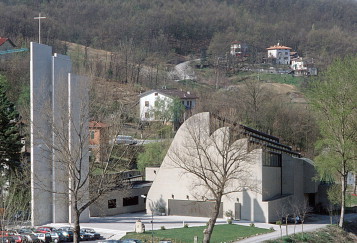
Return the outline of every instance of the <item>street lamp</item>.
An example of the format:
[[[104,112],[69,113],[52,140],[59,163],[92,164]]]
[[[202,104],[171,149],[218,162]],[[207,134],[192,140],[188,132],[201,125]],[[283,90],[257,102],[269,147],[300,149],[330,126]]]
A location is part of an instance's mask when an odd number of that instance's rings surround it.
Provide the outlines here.
[[[152,243],[154,242],[154,238],[153,225],[153,211],[151,208],[151,212],[152,220],[151,218],[152,232]],[[141,195],[141,197],[149,200],[153,203],[154,202],[150,199],[146,197],[148,196],[144,195]]]

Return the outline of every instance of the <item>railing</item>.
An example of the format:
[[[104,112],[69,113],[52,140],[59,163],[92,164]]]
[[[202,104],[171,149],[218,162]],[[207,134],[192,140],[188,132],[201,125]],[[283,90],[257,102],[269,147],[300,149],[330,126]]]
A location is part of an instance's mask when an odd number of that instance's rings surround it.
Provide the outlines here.
[[[14,49],[2,51],[0,51],[0,55],[8,54],[12,53],[23,52],[30,50],[27,48],[22,48],[18,49]]]

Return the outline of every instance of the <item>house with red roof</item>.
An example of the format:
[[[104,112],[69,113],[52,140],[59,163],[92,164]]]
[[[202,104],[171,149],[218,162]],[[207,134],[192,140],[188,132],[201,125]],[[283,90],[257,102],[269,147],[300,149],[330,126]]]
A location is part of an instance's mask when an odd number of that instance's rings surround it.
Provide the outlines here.
[[[278,43],[277,45],[271,46],[268,48],[266,48],[268,52],[268,59],[271,63],[276,64],[290,65],[290,52],[292,48],[285,46],[281,45]]]
[[[17,46],[8,38],[0,37],[0,51],[4,51],[8,50],[13,49]]]

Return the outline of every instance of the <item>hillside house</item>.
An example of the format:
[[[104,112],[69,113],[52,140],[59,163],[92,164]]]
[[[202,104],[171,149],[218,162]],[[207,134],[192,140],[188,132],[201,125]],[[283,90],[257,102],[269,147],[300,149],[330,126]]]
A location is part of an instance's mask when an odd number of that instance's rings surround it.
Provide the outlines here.
[[[109,136],[108,131],[109,127],[107,124],[99,122],[94,121],[90,121],[89,126],[89,146],[91,153],[91,157],[97,162],[101,162],[104,160],[102,159],[107,160],[106,155],[106,150],[108,146],[109,142]]]
[[[0,37],[0,51],[5,51],[10,50],[15,48],[17,46],[8,38]]]
[[[208,217],[213,204],[212,197],[207,189],[201,186],[200,179],[191,173],[187,173],[172,161],[178,155],[191,161],[190,164],[195,164],[198,157],[196,147],[191,145],[198,141],[210,141],[215,140],[214,144],[221,144],[222,136],[229,137],[229,144],[231,153],[245,153],[249,156],[244,158],[249,161],[243,164],[250,164],[249,170],[251,175],[248,180],[256,183],[258,190],[244,189],[240,191],[233,191],[236,187],[235,182],[231,181],[225,190],[233,192],[223,197],[219,217],[223,217],[223,212],[231,210],[235,219],[241,219],[256,222],[274,222],[282,218],[278,213],[291,202],[301,205],[307,200],[311,206],[315,206],[321,199],[318,194],[318,183],[313,179],[316,171],[312,161],[301,157],[299,153],[294,152],[290,147],[279,142],[279,138],[269,135],[239,124],[229,123],[226,120],[206,112],[197,114],[187,119],[178,131],[159,169],[155,169],[156,173],[151,187],[147,196],[148,200],[146,207],[148,213],[151,209],[149,202],[161,202],[166,214],[171,215],[199,216]],[[214,147],[207,147],[205,151],[212,154],[211,158],[215,158],[216,151]],[[197,140],[191,134],[198,132],[201,139]],[[236,144],[239,144],[240,151],[234,151],[231,149],[237,149]],[[243,179],[239,177],[236,182]],[[290,206],[291,215],[293,210]],[[225,131],[230,134],[225,135]]]
[[[278,43],[277,45],[271,46],[268,49],[267,47],[268,55],[268,62],[275,64],[290,65],[290,52],[292,48],[285,46],[283,46]]]
[[[244,57],[248,56],[248,45],[244,43],[242,43],[235,41],[236,42],[232,42],[230,49],[230,54],[235,57]]]
[[[294,72],[294,75],[297,76],[304,76],[313,75],[317,75],[317,69],[318,68],[314,67],[313,59],[309,60],[304,59],[300,57],[299,58],[295,58],[291,60],[291,67]]]
[[[186,111],[182,114],[184,120],[190,115],[191,111],[196,105],[197,97],[189,92],[184,91],[175,89],[160,89],[156,90],[151,90],[146,92],[139,95],[140,99],[140,121],[162,121],[162,119],[155,117],[154,111],[157,107],[159,99],[160,100],[165,102],[165,107],[169,107],[169,106],[175,99],[179,99],[184,106]],[[173,117],[171,117],[168,121],[173,121]]]

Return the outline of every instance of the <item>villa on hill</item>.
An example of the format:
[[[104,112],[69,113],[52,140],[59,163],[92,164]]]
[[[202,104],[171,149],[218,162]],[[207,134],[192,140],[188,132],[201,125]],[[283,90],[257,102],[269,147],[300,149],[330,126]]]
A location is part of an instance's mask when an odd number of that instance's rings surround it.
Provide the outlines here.
[[[148,91],[139,95],[140,101],[140,107],[139,116],[141,121],[145,121],[149,122],[156,121],[162,121],[162,118],[156,117],[153,111],[157,108],[159,100],[164,101],[165,105],[164,105],[167,109],[174,100],[174,99],[178,99],[185,108],[184,114],[182,114],[184,120],[190,116],[191,111],[196,105],[198,97],[195,95],[188,92],[176,89],[168,89],[165,88],[161,89],[152,90]],[[168,120],[172,122],[174,121],[174,118],[171,116]]]

